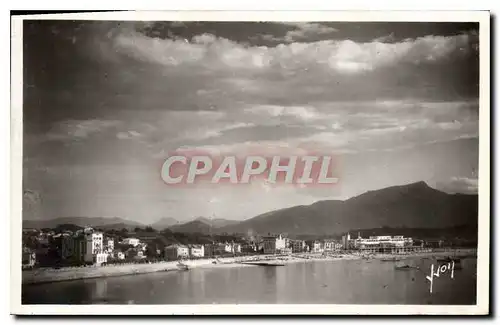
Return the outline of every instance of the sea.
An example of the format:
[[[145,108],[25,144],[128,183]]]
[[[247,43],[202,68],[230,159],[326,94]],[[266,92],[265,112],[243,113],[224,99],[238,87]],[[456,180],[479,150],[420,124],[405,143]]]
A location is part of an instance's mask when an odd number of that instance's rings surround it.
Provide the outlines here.
[[[476,292],[477,262],[476,258],[466,258],[461,261],[462,268],[454,270],[452,279],[450,270],[433,277],[433,289],[430,293],[430,282],[425,276],[430,276],[431,264],[436,268],[442,264],[431,258],[411,258],[403,261],[416,268],[396,269],[397,262],[376,260],[333,260],[298,262],[275,267],[263,266],[201,268],[184,271],[174,271],[124,276],[26,285],[22,286],[22,304],[256,304],[387,304],[472,305],[476,304]]]

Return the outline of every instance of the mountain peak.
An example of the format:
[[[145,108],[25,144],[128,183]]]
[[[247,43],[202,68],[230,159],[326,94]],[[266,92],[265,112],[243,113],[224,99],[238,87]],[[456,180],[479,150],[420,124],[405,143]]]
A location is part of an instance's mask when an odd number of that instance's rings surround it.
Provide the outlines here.
[[[411,183],[406,186],[412,187],[421,188],[430,188],[430,187],[426,182],[422,181],[418,181],[418,182]]]

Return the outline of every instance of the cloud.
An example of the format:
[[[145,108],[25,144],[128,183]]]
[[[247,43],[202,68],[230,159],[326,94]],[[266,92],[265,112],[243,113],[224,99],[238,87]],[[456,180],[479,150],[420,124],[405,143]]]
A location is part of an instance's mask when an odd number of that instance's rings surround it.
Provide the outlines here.
[[[267,105],[256,105],[248,108],[243,111],[254,114],[269,115],[273,117],[285,116],[289,116],[294,117],[298,119],[305,120],[311,120],[319,117],[320,116],[317,112],[314,107],[296,106],[289,106]]]
[[[255,126],[255,124],[251,123],[237,122],[239,123],[234,123],[212,128],[199,128],[195,130],[189,130],[180,135],[179,139],[181,140],[185,139],[200,140],[205,140],[210,138],[219,137],[223,135],[227,131],[235,130],[245,128],[250,128]]]
[[[247,46],[210,34],[203,34],[192,37],[191,41],[151,38],[137,32],[123,33],[115,38],[115,49],[136,59],[152,62],[171,67],[183,65],[199,66],[212,70],[230,69],[239,68],[245,70],[254,69],[258,71],[303,69],[307,67],[319,67],[343,74],[359,73],[400,64],[409,64],[418,65],[424,63],[435,63],[454,56],[464,56],[468,54],[477,52],[475,45],[478,41],[478,37],[473,33],[467,33],[451,36],[436,36],[430,35],[413,39],[406,39],[400,42],[388,43],[377,40],[363,43],[350,40],[327,40],[305,43],[293,42],[289,44],[280,44],[276,47],[258,46]],[[298,36],[312,31],[317,32],[331,31],[330,27],[323,27],[319,24],[303,24],[296,32]]]
[[[142,136],[142,134],[136,131],[131,130],[131,131],[122,132],[118,132],[116,135],[117,138],[122,140],[129,139],[137,138]]]
[[[296,27],[297,29],[292,31],[288,31],[284,37],[283,40],[290,42],[307,38],[313,36],[334,33],[338,31],[338,30],[332,27],[326,26],[322,24],[318,23],[298,22],[294,23],[286,23],[287,25],[291,25]]]
[[[449,181],[436,184],[442,190],[449,193],[478,194],[478,178],[460,177],[452,177]]]
[[[62,141],[67,140],[76,140],[88,138],[90,135],[102,132],[108,129],[119,126],[122,122],[115,120],[95,120],[69,120],[61,122],[56,125],[48,132],[47,137],[48,140],[58,140]]]

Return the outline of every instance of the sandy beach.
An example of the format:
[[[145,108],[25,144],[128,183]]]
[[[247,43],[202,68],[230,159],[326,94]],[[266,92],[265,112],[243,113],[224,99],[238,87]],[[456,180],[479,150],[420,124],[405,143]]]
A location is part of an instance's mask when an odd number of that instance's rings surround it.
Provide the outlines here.
[[[338,253],[320,254],[308,253],[294,254],[285,256],[265,255],[258,255],[241,257],[215,258],[182,261],[191,268],[216,268],[239,267],[257,267],[257,266],[243,263],[253,261],[265,261],[284,264],[295,263],[304,263],[314,261],[334,261],[360,259],[382,259],[396,257],[400,259],[420,257],[424,258],[454,256],[461,257],[475,255],[476,249],[459,249],[455,250],[422,252],[402,254],[382,254]],[[157,272],[178,271],[177,261],[166,261],[164,262],[137,264],[127,264],[100,266],[70,267],[57,269],[49,268],[44,268],[22,271],[22,284],[33,284],[94,278],[142,274]]]

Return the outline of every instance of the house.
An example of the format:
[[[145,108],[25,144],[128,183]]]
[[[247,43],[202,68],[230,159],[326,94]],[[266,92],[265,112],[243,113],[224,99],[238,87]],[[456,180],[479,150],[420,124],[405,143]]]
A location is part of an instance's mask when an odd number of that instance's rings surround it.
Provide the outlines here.
[[[323,247],[324,247],[324,251],[331,252],[337,251],[341,249],[342,245],[338,242],[334,240],[324,240]]]
[[[205,254],[203,245],[189,245],[189,255],[192,257],[204,257]]]
[[[22,267],[25,268],[31,268],[35,266],[36,262],[36,255],[35,251],[27,247],[24,247],[22,253]]]
[[[103,233],[99,232],[94,232],[90,233],[86,233],[84,236],[85,248],[84,257],[84,261],[87,263],[100,264],[104,258],[100,254],[104,254],[103,247]],[[98,257],[99,254],[99,258]]]
[[[189,249],[187,246],[179,244],[174,244],[166,247],[165,248],[165,257],[169,260],[176,260],[181,258],[185,258],[189,257]]]
[[[263,237],[263,242],[264,254],[275,254],[280,253],[285,250],[286,246],[287,239],[285,238],[280,234],[281,235],[271,235]]]
[[[293,253],[298,253],[305,252],[306,250],[306,244],[304,240],[294,240],[290,242],[290,245]]]
[[[122,244],[129,245],[131,245],[135,247],[139,245],[140,244],[140,240],[136,238],[125,238],[124,240],[123,238]]]
[[[125,253],[120,251],[115,251],[115,255],[118,260],[124,260],[125,258]]]
[[[320,241],[316,241],[318,240],[314,241],[313,241],[311,245],[311,252],[314,253],[322,253],[324,250],[323,243]]]
[[[257,246],[254,244],[250,243],[246,243],[240,246],[241,252],[248,253],[253,253],[257,251]]]
[[[208,257],[214,256],[227,254],[226,247],[227,249],[227,245],[222,243],[211,243],[213,244],[208,244],[204,245],[204,255]]]
[[[233,243],[233,253],[241,253],[242,247],[242,245],[238,243]]]
[[[112,238],[107,238],[105,241],[105,245],[104,249],[108,254],[112,254],[115,248],[114,241],[114,239]]]

